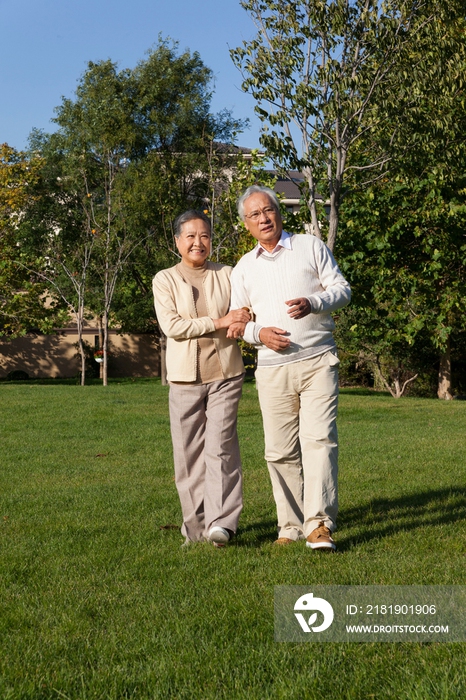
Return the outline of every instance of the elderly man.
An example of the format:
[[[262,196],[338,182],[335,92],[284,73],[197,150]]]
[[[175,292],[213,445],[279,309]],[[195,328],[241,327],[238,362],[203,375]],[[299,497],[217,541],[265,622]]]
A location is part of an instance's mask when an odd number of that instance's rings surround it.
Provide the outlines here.
[[[265,453],[272,484],[278,519],[278,544],[287,544],[305,538],[307,546],[315,550],[332,551],[337,548],[331,535],[335,528],[338,505],[337,488],[338,454],[336,422],[338,395],[338,360],[332,332],[335,326],[330,313],[344,307],[350,301],[351,291],[331,253],[322,241],[311,235],[291,235],[283,230],[278,201],[274,192],[268,188],[252,185],[238,201],[238,212],[247,229],[258,242],[254,249],[242,257],[231,276],[232,297],[231,308],[250,308],[255,319],[246,324],[243,336],[246,341],[259,347],[256,379],[265,432]],[[231,338],[243,331],[241,325],[232,324],[228,332]]]

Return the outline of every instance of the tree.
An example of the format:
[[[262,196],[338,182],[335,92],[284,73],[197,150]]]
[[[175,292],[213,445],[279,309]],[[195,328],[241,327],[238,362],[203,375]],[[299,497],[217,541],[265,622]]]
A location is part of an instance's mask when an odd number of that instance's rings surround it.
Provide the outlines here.
[[[466,126],[463,76],[466,63],[465,20],[455,18],[447,25],[441,25],[450,38],[454,51],[445,52],[432,87],[425,85],[425,77],[417,77],[417,91],[424,96],[417,110],[403,114],[404,119],[398,130],[399,141],[417,146],[405,158],[401,149],[393,152],[390,176],[381,178],[365,192],[360,188],[349,192],[342,209],[343,221],[342,235],[339,239],[339,256],[354,284],[353,308],[344,312],[343,317],[352,316],[353,333],[344,337],[351,344],[351,335],[357,338],[359,349],[375,357],[374,366],[383,358],[383,369],[405,380],[418,373],[425,362],[437,361],[439,366],[437,395],[441,398],[451,398],[453,390],[451,383],[451,362],[452,338],[458,338],[466,327],[460,310],[465,300],[464,276],[466,259],[463,233],[465,225],[465,166],[464,133]],[[382,122],[373,137],[383,143],[389,140],[389,131]],[[421,47],[411,47],[412,63],[417,66]]]
[[[440,165],[423,176],[413,177],[411,173],[399,173],[396,178],[380,181],[364,192],[353,193],[344,206],[342,225],[344,233],[339,242],[340,263],[353,287],[352,307],[341,314],[339,331],[345,349],[370,362],[389,390],[397,397],[403,395],[403,383],[412,381],[423,366],[423,357],[440,357],[438,397],[452,398],[450,375],[450,339],[452,334],[466,330],[463,310],[466,303],[466,244],[464,236],[466,225],[466,180],[464,176],[450,180]]]
[[[260,141],[278,168],[285,170],[299,169],[305,176],[304,192],[314,233],[321,238],[324,218],[319,210],[319,196],[330,203],[327,244],[333,251],[337,234],[340,210],[347,177],[360,173],[369,182],[383,176],[393,155],[422,141],[422,131],[417,139],[407,143],[402,136],[403,121],[408,113],[414,119],[425,114],[425,96],[430,93],[430,107],[435,101],[437,86],[446,62],[454,59],[456,48],[463,40],[456,23],[464,17],[462,3],[433,0],[341,0],[293,0],[283,3],[272,0],[242,0],[241,5],[252,15],[258,30],[257,37],[230,52],[243,77],[243,89],[251,93],[257,101],[256,112],[266,125]]]
[[[48,155],[49,162],[56,163],[58,170],[49,169],[48,193],[42,201],[46,205],[31,212],[30,221],[41,232],[42,250],[52,260],[53,273],[64,272],[78,313],[82,316],[84,307],[95,312],[103,321],[103,382],[107,383],[108,328],[115,298],[120,301],[120,312],[131,288],[148,292],[150,286],[146,273],[148,259],[152,265],[151,275],[167,261],[166,244],[171,238],[171,223],[182,208],[202,201],[204,174],[202,157],[206,134],[215,134],[216,120],[209,114],[211,70],[205,67],[197,53],[177,53],[177,45],[160,39],[159,43],[134,70],[118,70],[116,64],[108,60],[90,64],[78,84],[75,100],[64,99],[56,111],[57,134],[36,140],[31,146]],[[130,286],[118,291],[120,281]],[[70,247],[62,254],[65,240]]]
[[[276,178],[273,174],[266,172],[263,167],[264,155],[254,150],[246,155],[240,152],[226,151],[225,144],[216,144],[222,147],[212,156],[216,166],[212,169],[212,161],[209,160],[209,196],[206,200],[207,211],[211,218],[213,235],[212,246],[212,260],[234,266],[242,256],[251,249],[251,237],[243,223],[239,221],[237,210],[237,200],[250,185],[259,184],[273,188]]]
[[[0,336],[13,337],[24,334],[31,328],[37,328],[46,332],[51,330],[60,317],[60,310],[53,304],[45,304],[45,286],[40,277],[31,270],[37,264],[37,252],[22,241],[18,234],[26,210],[34,199],[34,190],[42,164],[41,158],[28,158],[26,153],[19,152],[6,144],[0,146],[0,330]]]

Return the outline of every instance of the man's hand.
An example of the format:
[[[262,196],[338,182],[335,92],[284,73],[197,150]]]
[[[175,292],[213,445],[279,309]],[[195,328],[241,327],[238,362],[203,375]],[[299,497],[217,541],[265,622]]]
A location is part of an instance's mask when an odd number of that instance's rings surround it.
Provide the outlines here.
[[[277,351],[285,349],[290,346],[290,339],[286,337],[288,331],[274,327],[265,327],[260,330],[259,335],[260,341],[270,349]]]
[[[312,310],[311,305],[308,299],[303,297],[290,300],[285,302],[290,308],[287,313],[294,319],[300,319],[310,314]]]

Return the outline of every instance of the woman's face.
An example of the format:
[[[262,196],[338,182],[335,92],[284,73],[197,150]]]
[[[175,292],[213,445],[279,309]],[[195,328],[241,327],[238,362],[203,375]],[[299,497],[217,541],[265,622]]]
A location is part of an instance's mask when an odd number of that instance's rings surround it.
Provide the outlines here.
[[[180,236],[175,239],[176,245],[184,263],[188,266],[194,268],[203,266],[210,253],[211,247],[211,235],[209,225],[201,219],[194,219],[185,223],[181,228]]]

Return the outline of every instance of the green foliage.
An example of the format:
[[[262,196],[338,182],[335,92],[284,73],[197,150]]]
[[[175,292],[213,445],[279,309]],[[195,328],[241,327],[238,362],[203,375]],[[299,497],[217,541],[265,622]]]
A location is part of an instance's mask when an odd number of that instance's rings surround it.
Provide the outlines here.
[[[433,366],[440,353],[445,351],[452,333],[466,330],[463,309],[466,302],[466,245],[464,239],[466,220],[466,183],[461,180],[450,182],[438,170],[418,179],[402,174],[390,180],[381,181],[364,192],[355,192],[348,198],[343,211],[343,230],[338,249],[341,267],[353,286],[352,306],[341,314],[338,332],[343,347],[361,361],[367,360],[382,373],[385,364],[385,376],[398,373],[398,380],[402,381]]]
[[[328,198],[330,211],[327,245],[333,250],[336,237],[345,179],[354,171],[370,180],[384,172],[395,153],[406,152],[406,147],[429,143],[435,130],[437,137],[450,119],[430,110],[447,93],[450,99],[458,92],[458,58],[464,51],[464,9],[461,3],[394,0],[370,2],[364,0],[325,2],[298,0],[282,3],[271,0],[244,0],[240,3],[252,16],[258,29],[256,37],[230,53],[243,76],[243,89],[251,93],[257,101],[256,111],[266,125],[261,142],[278,167],[299,170],[305,175],[304,195],[307,201],[315,234],[322,237],[317,206],[318,195]],[[410,123],[410,141],[406,141],[405,119]],[[423,120],[427,125],[427,129],[416,129]]]
[[[338,338],[345,354],[364,372],[399,397],[417,375],[426,385],[442,353],[441,373],[447,377],[451,335],[465,329],[461,310],[464,306],[464,137],[465,127],[464,75],[466,60],[464,3],[428,0],[375,2],[336,0],[330,3],[302,0],[280,3],[270,0],[243,0],[242,5],[255,21],[259,33],[230,54],[243,76],[243,89],[255,96],[258,114],[265,124],[262,141],[270,158],[283,170],[299,169],[306,179],[302,195],[309,213],[301,212],[301,220],[311,224],[315,235],[326,236],[328,248],[333,249],[338,230],[343,231],[336,255],[353,288],[353,305],[340,314]],[[328,225],[319,208],[319,196],[327,199],[330,210]]]
[[[4,144],[0,148],[0,336],[13,337],[24,334],[32,327],[37,328],[44,332],[50,332],[56,323],[65,320],[56,304],[45,304],[45,295],[46,287],[34,270],[37,266],[39,255],[37,251],[25,244],[19,233],[25,212],[35,201],[35,188],[43,162],[39,157],[30,157]]]
[[[41,177],[34,206],[29,207],[23,224],[24,238],[41,251],[43,260],[49,261],[45,274],[51,291],[64,300],[81,323],[86,308],[104,319],[104,328],[109,322],[121,326],[123,331],[152,330],[156,327],[152,300],[151,281],[156,272],[175,263],[178,259],[173,243],[172,224],[177,214],[188,208],[210,208],[215,222],[224,215],[217,215],[217,195],[224,197],[239,155],[228,155],[216,140],[232,141],[245,124],[226,111],[214,116],[209,112],[211,71],[202,62],[197,53],[178,53],[176,44],[159,37],[159,42],[133,70],[121,70],[110,60],[90,64],[81,78],[74,99],[65,99],[56,110],[57,133],[50,136],[38,133],[31,135],[31,151],[42,155]],[[231,230],[223,226],[222,236],[231,238]]]
[[[171,228],[174,218],[185,209],[195,207],[204,208],[211,188],[223,173],[226,164],[221,160],[216,171],[210,168],[205,154],[217,136],[232,139],[244,125],[225,110],[216,116],[209,114],[211,72],[202,62],[198,54],[178,53],[177,44],[160,38],[157,46],[132,70],[119,70],[111,60],[91,62],[79,82],[74,99],[64,99],[56,111],[57,133],[50,135],[32,132],[30,145],[31,153],[40,155],[41,166],[32,201],[24,212],[20,233],[29,250],[36,251],[38,273],[52,296],[62,301],[76,319],[81,353],[81,373],[84,381],[86,364],[82,333],[85,315],[91,311],[103,321],[104,379],[106,384],[108,328],[110,322],[121,326],[123,331],[156,329],[150,281],[158,270],[176,262]]]
[[[254,150],[249,155],[234,152],[226,157],[219,152],[216,156],[215,169],[212,170],[211,185],[212,194],[209,203],[209,212],[211,217],[214,234],[212,259],[225,264],[235,265],[238,260],[253,247],[255,243],[238,217],[237,208],[237,200],[250,185],[257,184],[273,188],[275,181],[275,176],[263,170],[263,155]]]

